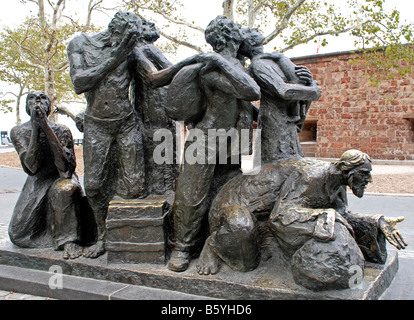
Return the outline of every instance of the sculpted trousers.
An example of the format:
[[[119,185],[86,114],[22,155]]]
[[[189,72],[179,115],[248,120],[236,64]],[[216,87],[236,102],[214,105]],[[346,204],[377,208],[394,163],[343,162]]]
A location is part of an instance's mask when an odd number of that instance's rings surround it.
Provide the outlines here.
[[[134,112],[123,119],[107,120],[100,120],[85,114],[84,151],[84,161],[85,171],[84,182],[86,195],[89,203],[94,213],[98,229],[98,241],[104,237],[105,223],[109,201],[116,195],[126,199],[139,198],[146,196],[145,183],[145,168],[144,151],[141,133]]]
[[[219,162],[220,150],[224,150],[224,155],[229,156],[231,143],[221,147],[223,148],[227,147],[227,149],[221,149],[217,141],[215,148],[207,144],[196,151],[204,150],[202,156],[197,155],[197,161],[191,165],[185,158],[176,183],[176,191],[172,214],[173,218],[174,236],[173,242],[175,248],[181,251],[189,251],[199,244],[200,239],[203,235],[203,223],[207,224],[207,211],[212,190],[211,186],[214,178],[214,183],[219,185],[225,182],[226,175],[236,167],[239,168],[239,164],[231,165],[228,163],[230,158],[224,157],[227,163],[223,164]],[[190,143],[186,142],[185,157],[189,149]],[[204,133],[206,143],[208,140],[207,134]]]
[[[173,208],[173,214],[174,236],[175,248],[182,251],[188,251],[196,245],[199,239],[200,232],[207,208],[207,198],[211,183],[214,173],[215,165],[211,164],[191,164],[184,163],[177,181],[175,200]]]

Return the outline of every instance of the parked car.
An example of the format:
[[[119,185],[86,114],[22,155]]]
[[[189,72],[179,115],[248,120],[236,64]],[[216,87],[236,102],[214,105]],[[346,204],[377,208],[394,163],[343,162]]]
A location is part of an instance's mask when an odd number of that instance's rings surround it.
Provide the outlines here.
[[[8,132],[6,131],[0,131],[0,145],[3,146],[13,146],[13,145],[8,135]]]

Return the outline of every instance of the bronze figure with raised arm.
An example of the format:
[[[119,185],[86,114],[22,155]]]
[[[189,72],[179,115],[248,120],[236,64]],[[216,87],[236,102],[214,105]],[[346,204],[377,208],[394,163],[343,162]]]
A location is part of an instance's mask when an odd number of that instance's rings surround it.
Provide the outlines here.
[[[92,35],[82,34],[71,40],[67,49],[70,65],[70,74],[75,91],[79,94],[84,93],[87,101],[87,106],[84,116],[84,158],[85,172],[84,181],[86,196],[95,216],[98,230],[98,241],[85,252],[84,257],[96,258],[105,252],[105,238],[106,234],[105,223],[109,201],[116,196],[126,199],[146,197],[145,182],[145,169],[144,152],[141,129],[129,96],[130,83],[133,75],[130,71],[128,57],[134,48],[142,31],[141,19],[132,12],[118,12],[110,22],[107,30]]]
[[[201,111],[199,115],[191,120],[191,127],[201,132],[207,142],[209,130],[223,129],[227,131],[236,127],[243,101],[254,101],[260,99],[260,89],[253,79],[249,76],[237,58],[237,54],[242,40],[241,26],[223,16],[219,16],[210,22],[205,32],[206,41],[213,47],[214,52],[199,55],[198,60],[202,63],[196,77],[199,87],[197,91]],[[215,148],[216,153],[212,154],[206,145],[201,157],[194,163],[185,160],[181,166],[178,178],[172,214],[173,222],[173,249],[168,266],[170,270],[180,272],[187,269],[191,258],[191,253],[200,243],[202,226],[206,213],[210,188],[215,175],[225,164],[216,164],[212,159],[216,160],[219,148]],[[191,144],[188,139],[185,146],[185,153]],[[179,100],[181,96],[179,92],[173,93]]]
[[[285,55],[278,53],[265,53],[263,45],[264,38],[256,27],[243,29],[245,39],[240,49],[239,53],[247,57],[251,60],[249,71],[260,87],[262,92],[258,120],[258,127],[261,131],[261,163],[268,163],[280,159],[304,157],[299,141],[298,133],[302,128],[308,110],[312,101],[318,101],[321,95],[321,88],[316,85],[309,70],[303,66],[296,66]]]

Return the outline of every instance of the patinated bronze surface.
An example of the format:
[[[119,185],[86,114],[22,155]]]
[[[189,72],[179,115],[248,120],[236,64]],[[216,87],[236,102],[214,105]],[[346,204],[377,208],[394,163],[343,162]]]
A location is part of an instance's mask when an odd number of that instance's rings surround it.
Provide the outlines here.
[[[367,155],[357,150],[350,150],[343,155],[339,161],[330,164],[326,162],[312,159],[291,159],[281,160],[262,166],[260,173],[252,176],[240,175],[227,182],[213,201],[209,215],[210,235],[206,242],[198,264],[198,270],[200,274],[218,273],[220,263],[224,262],[235,270],[246,271],[256,268],[259,263],[260,248],[266,243],[266,237],[271,235],[276,238],[285,255],[292,259],[292,272],[296,282],[310,289],[319,290],[349,288],[350,266],[357,266],[363,270],[365,261],[385,264],[386,256],[385,238],[394,233],[398,236],[388,241],[399,249],[405,248],[406,244],[394,224],[402,219],[392,219],[381,216],[362,215],[350,211],[347,206],[346,186],[350,187],[356,196],[362,197],[366,186],[371,180],[371,161]]]
[[[84,116],[84,157],[85,173],[84,180],[86,196],[95,216],[98,229],[98,242],[88,249],[84,256],[93,258],[105,253],[105,240],[106,232],[105,225],[108,203],[116,195],[123,198],[133,198],[146,196],[145,183],[145,163],[142,133],[133,107],[129,98],[129,91],[130,83],[133,77],[129,67],[128,56],[135,46],[142,31],[142,22],[135,14],[128,12],[118,12],[110,23],[107,30],[93,35],[82,34],[72,39],[67,48],[70,65],[70,74],[76,93],[84,93],[87,101],[87,107]]]
[[[147,80],[147,76],[141,72],[134,71],[134,79],[131,88],[131,101],[136,110],[143,134],[143,138],[145,155],[145,169],[146,179],[145,186],[148,193],[161,195],[174,192],[175,182],[178,172],[178,167],[175,163],[163,164],[157,164],[154,160],[154,151],[160,141],[154,141],[154,135],[156,131],[161,129],[170,131],[175,137],[176,131],[176,125],[174,121],[166,115],[166,101],[167,97],[168,85],[153,89]],[[154,70],[159,71],[172,66],[172,64],[164,55],[158,47],[154,44],[160,36],[154,24],[154,23],[142,19],[143,30],[135,47],[129,58],[131,65],[136,66],[138,62],[137,56],[142,55],[148,59],[147,63]],[[176,150],[175,145],[172,150]]]
[[[198,81],[199,85],[198,90],[194,90],[194,94],[198,95],[196,103],[200,104],[200,112],[198,116],[192,118],[192,126],[200,131],[208,142],[208,129],[235,129],[239,118],[242,101],[252,101],[260,99],[260,90],[258,86],[243,68],[237,56],[242,39],[241,26],[223,16],[220,16],[210,22],[205,32],[206,40],[213,47],[214,53],[205,54],[202,58],[205,64],[199,71]],[[190,258],[191,250],[195,248],[200,240],[200,233],[207,209],[207,200],[213,178],[217,167],[228,164],[216,165],[216,161],[210,161],[217,157],[219,148],[216,147],[216,154],[209,153],[207,144],[203,159],[193,164],[184,161],[178,178],[172,214],[174,234],[173,232],[174,241],[172,254],[168,267],[174,271],[183,271],[187,269]],[[181,93],[171,93],[177,98],[181,98]],[[188,141],[184,149],[189,148]]]
[[[36,248],[53,247],[57,250],[64,250],[63,258],[78,258],[82,253],[82,241],[81,222],[83,222],[85,227],[94,223],[83,219],[89,212],[83,200],[82,190],[75,172],[76,164],[71,131],[65,126],[50,122],[47,118],[51,111],[50,100],[43,92],[35,91],[28,95],[26,103],[26,111],[31,117],[30,121],[13,128],[11,132],[11,139],[20,158],[23,169],[28,175],[27,179],[16,205],[9,226],[9,235],[12,242],[20,247],[29,248]],[[87,230],[93,233],[93,229]]]
[[[257,29],[244,29],[245,38],[239,52],[250,59],[249,72],[261,88],[262,98],[261,96],[258,123],[258,127],[261,131],[261,157],[262,163],[268,163],[280,159],[304,157],[299,141],[297,132],[301,130],[312,101],[318,101],[321,95],[321,89],[312,78],[312,74],[306,67],[294,65],[285,55],[276,52],[272,54],[264,53],[263,43],[264,38]]]
[[[84,93],[88,104],[85,112],[76,116],[76,124],[84,134],[85,188],[87,202],[76,176],[72,137],[68,128],[47,121],[50,105],[44,93],[35,92],[28,96],[27,109],[32,120],[12,130],[11,138],[29,177],[16,206],[9,229],[11,241],[21,247],[52,247],[64,250],[64,258],[86,257],[104,259],[109,263],[152,264],[166,265],[162,271],[181,279],[175,272],[186,272],[194,258],[193,271],[203,284],[217,272],[235,272],[241,276],[259,270],[266,261],[280,260],[279,267],[287,268],[293,283],[314,291],[352,288],[353,271],[364,271],[367,262],[383,264],[387,261],[386,240],[400,250],[407,246],[396,225],[405,219],[355,213],[347,207],[347,187],[358,197],[363,197],[366,185],[371,182],[372,163],[368,155],[358,150],[347,150],[339,160],[331,163],[303,157],[297,133],[301,130],[312,102],[321,98],[321,91],[307,67],[294,65],[286,56],[277,52],[265,53],[263,47],[264,38],[257,29],[245,28],[224,16],[214,18],[206,28],[205,37],[214,52],[197,54],[172,65],[155,45],[159,34],[153,23],[143,20],[131,12],[118,12],[105,30],[97,34],[82,34],[75,37],[68,45],[71,78],[77,94]],[[160,145],[159,134],[169,132],[165,137],[176,137],[177,120],[186,125],[188,135],[180,161],[176,160],[177,141],[163,151],[175,153],[161,158],[175,161],[155,159]],[[256,156],[252,171],[241,170],[241,159],[254,149]],[[253,121],[258,121],[258,130],[252,143]],[[84,250],[86,237],[96,242]],[[89,209],[94,213],[94,222],[87,218]],[[252,105],[253,101],[260,101],[260,109]],[[96,223],[96,238],[92,223]],[[269,263],[264,268],[269,274]]]

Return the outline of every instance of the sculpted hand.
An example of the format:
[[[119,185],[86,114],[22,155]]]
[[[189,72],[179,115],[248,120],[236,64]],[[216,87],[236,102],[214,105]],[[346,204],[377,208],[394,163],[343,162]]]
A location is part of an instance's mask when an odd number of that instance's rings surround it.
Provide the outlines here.
[[[312,74],[308,68],[304,66],[296,66],[295,68],[295,72],[299,79],[305,83],[305,84],[309,84],[312,83],[313,79]]]
[[[399,217],[395,218],[389,217],[381,217],[379,220],[379,227],[385,236],[388,242],[394,246],[398,249],[405,249],[407,245],[400,233],[396,225],[398,223],[404,220],[404,217]]]
[[[138,40],[140,33],[138,29],[135,25],[136,24],[129,24],[129,27],[126,29],[124,38],[121,44],[121,46],[122,46],[129,52],[134,48]]]
[[[30,120],[32,125],[33,131],[37,131],[40,128],[39,117],[37,113],[35,107],[31,113],[31,117]]]
[[[130,23],[125,31],[124,30],[122,41],[115,47],[113,53],[112,51],[112,55],[121,59],[125,57],[132,51],[136,44],[138,40],[140,33],[139,29],[138,28],[135,24]]]
[[[32,125],[34,125],[34,128],[40,128],[44,129],[48,124],[47,123],[47,117],[46,112],[38,105],[34,107],[31,117]]]
[[[200,74],[203,74],[208,72],[214,69],[219,66],[223,61],[226,62],[224,58],[220,55],[214,52],[209,52],[211,53],[203,53],[199,55],[198,56],[198,62],[205,63],[205,66],[201,69]]]
[[[316,93],[317,97],[316,95],[317,100],[321,97],[322,93],[322,91],[321,87],[317,86],[316,85],[315,83],[315,87],[314,87],[316,91]]]

